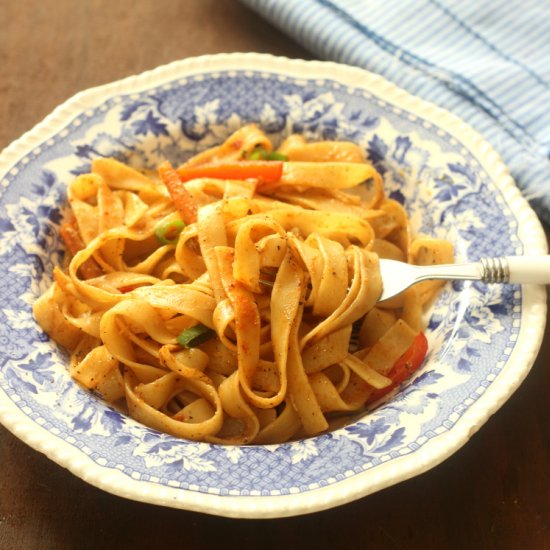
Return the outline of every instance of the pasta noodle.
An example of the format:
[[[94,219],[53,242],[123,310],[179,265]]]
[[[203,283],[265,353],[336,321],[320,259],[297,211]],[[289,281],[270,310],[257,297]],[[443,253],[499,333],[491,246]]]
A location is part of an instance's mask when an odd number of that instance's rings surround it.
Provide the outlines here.
[[[381,177],[363,157],[360,147],[348,142],[307,142],[300,136],[290,136],[274,152],[272,143],[256,125],[248,125],[237,131],[221,145],[197,155],[175,170],[167,161],[154,173],[141,173],[112,159],[95,159],[90,174],[78,176],[68,187],[70,215],[60,231],[67,248],[67,266],[55,269],[53,286],[34,304],[35,319],[52,338],[71,352],[70,373],[79,383],[112,403],[125,402],[129,414],[143,424],[181,438],[225,444],[276,443],[327,431],[345,415],[359,412],[400,381],[399,368],[417,368],[426,353],[420,342],[422,307],[435,295],[441,283],[425,282],[386,302],[377,304],[382,285],[378,264],[380,256],[416,263],[452,262],[453,248],[447,241],[418,236],[412,239],[406,212],[399,203],[385,197]]]

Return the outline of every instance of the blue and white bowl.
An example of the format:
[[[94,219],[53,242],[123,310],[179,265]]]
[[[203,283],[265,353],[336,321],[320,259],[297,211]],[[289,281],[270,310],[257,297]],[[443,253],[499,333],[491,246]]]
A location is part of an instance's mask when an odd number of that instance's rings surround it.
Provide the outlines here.
[[[359,144],[384,176],[389,195],[405,203],[417,231],[453,240],[459,260],[474,260],[484,256],[547,253],[542,228],[497,155],[483,139],[454,116],[403,92],[377,75],[333,63],[295,61],[253,53],[192,58],[76,95],[0,155],[0,278],[2,282],[0,317],[0,421],[19,438],[94,486],[130,499],[232,517],[281,517],[317,511],[352,501],[429,469],[456,451],[508,398],[526,376],[538,352],[546,318],[545,291],[540,287],[449,283],[427,316],[430,353],[423,369],[381,407],[349,425],[328,434],[280,445],[235,447],[185,441],[154,431],[117,412],[69,378],[66,353],[45,336],[32,317],[31,304],[49,285],[62,256],[58,229],[67,183],[77,174],[88,171],[93,158],[110,155],[139,168],[153,168],[166,158],[177,164],[196,152],[218,143],[243,124],[255,121],[276,141],[292,132],[314,139],[347,139]]]

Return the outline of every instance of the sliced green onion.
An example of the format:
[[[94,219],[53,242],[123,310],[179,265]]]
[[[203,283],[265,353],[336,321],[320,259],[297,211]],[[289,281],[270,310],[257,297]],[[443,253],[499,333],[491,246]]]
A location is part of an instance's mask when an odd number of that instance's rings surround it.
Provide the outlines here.
[[[184,228],[186,224],[181,220],[177,219],[165,223],[158,226],[155,230],[155,235],[159,242],[164,245],[177,243],[179,236],[181,232]]]
[[[177,336],[176,340],[182,347],[189,348],[195,347],[205,342],[214,336],[215,332],[211,329],[200,323],[199,324],[184,330]]]
[[[286,161],[288,161],[288,156],[282,153],[275,151],[271,151],[267,156],[267,160]]]
[[[264,160],[266,151],[260,148],[256,148],[251,154],[250,153],[249,160]]]
[[[268,160],[287,161],[288,159],[287,155],[274,151],[269,152],[262,147],[256,147],[249,156],[249,160]]]

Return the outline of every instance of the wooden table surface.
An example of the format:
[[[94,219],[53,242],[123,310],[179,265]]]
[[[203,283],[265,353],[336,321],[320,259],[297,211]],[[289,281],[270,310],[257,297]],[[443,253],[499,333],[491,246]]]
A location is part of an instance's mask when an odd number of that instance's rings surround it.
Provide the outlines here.
[[[306,516],[274,520],[234,520],[138,503],[113,496],[90,486],[30,448],[0,426],[0,549],[159,548],[170,543],[175,548],[217,548],[242,546],[248,548],[418,548],[550,548],[550,337],[548,329],[538,359],[525,382],[506,404],[456,454],[427,473],[337,509]],[[150,69],[170,61],[206,53],[254,51],[309,59],[313,56],[234,0],[0,0],[0,149],[42,120],[53,108],[78,91]]]

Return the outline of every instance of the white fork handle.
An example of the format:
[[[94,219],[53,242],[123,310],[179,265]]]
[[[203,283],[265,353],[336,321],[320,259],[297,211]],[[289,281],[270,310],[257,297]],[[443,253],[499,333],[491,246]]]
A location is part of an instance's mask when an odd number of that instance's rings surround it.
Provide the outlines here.
[[[550,284],[550,254],[543,256],[514,256],[506,257],[509,267],[509,282],[519,284],[523,283],[542,284]]]

